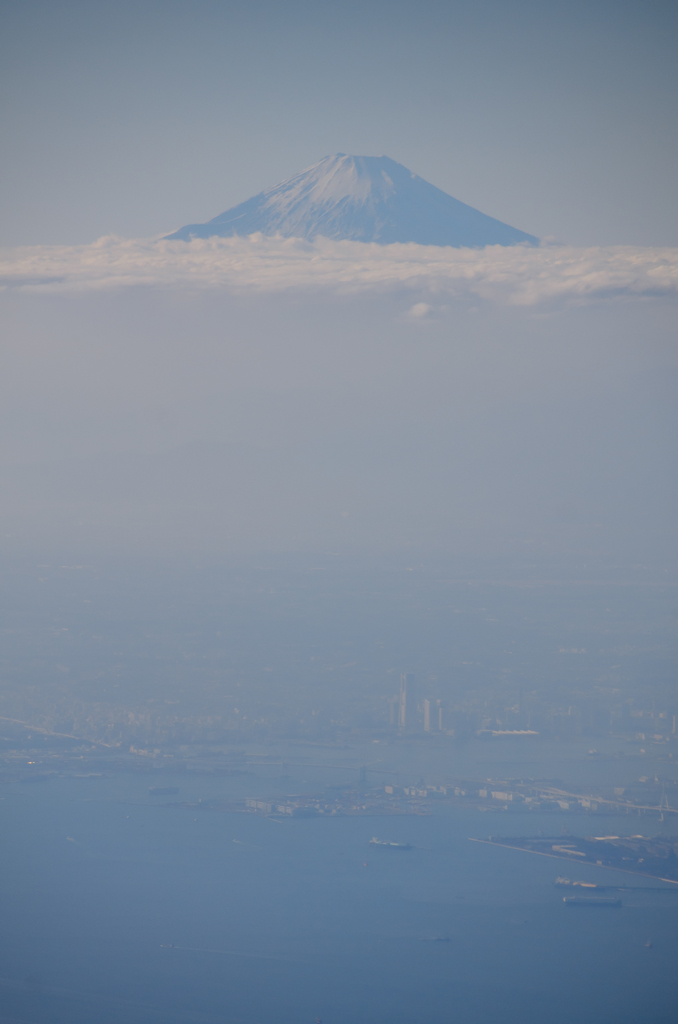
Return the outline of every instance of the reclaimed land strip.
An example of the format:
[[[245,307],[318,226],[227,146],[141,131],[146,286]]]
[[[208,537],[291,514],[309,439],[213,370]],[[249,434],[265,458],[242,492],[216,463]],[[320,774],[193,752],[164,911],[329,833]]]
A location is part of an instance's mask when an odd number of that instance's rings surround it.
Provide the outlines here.
[[[522,852],[526,852],[557,859],[567,860],[571,863],[574,863],[572,856],[563,854],[531,849],[523,846],[517,846],[512,844],[499,842],[493,839],[482,839],[474,837],[468,837],[470,841],[482,843],[489,845],[497,846]],[[578,862],[580,864],[586,864],[595,867],[600,867],[655,879],[674,885],[678,885],[678,880],[663,877],[659,875],[641,871],[631,868],[616,867],[611,865],[603,864],[598,864],[594,861],[586,859]]]

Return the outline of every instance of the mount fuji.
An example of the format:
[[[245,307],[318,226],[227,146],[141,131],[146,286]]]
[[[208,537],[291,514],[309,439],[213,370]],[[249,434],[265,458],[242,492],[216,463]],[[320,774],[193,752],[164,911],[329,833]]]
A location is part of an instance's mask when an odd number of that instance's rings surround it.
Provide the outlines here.
[[[389,158],[335,154],[204,223],[187,225],[165,238],[188,241],[194,238],[245,236],[255,233],[310,239],[320,236],[335,240],[349,240],[382,244],[411,242],[426,245],[479,248],[489,245],[539,244],[537,238],[501,222],[455,199]]]

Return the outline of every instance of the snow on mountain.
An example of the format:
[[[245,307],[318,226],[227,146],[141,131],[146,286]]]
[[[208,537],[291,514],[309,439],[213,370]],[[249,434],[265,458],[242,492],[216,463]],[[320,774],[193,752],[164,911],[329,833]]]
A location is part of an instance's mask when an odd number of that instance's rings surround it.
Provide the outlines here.
[[[245,236],[255,233],[312,239],[320,235],[331,239],[381,243],[410,242],[426,245],[479,248],[490,245],[538,244],[538,239],[499,221],[455,199],[387,157],[371,157],[338,154],[328,157],[291,178],[268,189],[203,224],[186,225],[166,238],[188,241],[194,238]]]

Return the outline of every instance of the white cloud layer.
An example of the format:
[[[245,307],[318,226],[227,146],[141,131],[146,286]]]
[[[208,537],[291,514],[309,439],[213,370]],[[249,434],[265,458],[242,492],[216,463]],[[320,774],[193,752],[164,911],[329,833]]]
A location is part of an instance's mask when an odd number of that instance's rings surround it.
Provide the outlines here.
[[[495,246],[477,250],[403,244],[381,245],[318,239],[314,242],[255,235],[245,238],[194,240],[190,243],[155,240],[123,240],[109,235],[87,246],[41,246],[11,250],[0,262],[0,288],[74,291],[139,286],[226,290],[233,292],[279,292],[290,289],[308,289],[337,292],[360,292],[370,290],[407,290],[433,297],[465,296],[526,306],[563,301],[576,302],[611,296],[652,296],[678,293],[678,249],[625,246],[584,248],[548,244],[539,248]]]

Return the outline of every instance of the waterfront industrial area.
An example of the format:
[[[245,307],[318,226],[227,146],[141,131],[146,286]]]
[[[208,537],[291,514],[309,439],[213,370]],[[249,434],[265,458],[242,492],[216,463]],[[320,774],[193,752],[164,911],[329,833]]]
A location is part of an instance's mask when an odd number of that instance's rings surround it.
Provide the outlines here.
[[[164,729],[154,711],[138,723],[133,712],[127,714],[129,743],[122,732],[98,728],[95,723],[56,729],[48,716],[34,722],[10,716],[0,717],[0,781],[39,781],[62,775],[93,776],[130,770],[160,779],[165,776],[284,775],[286,768],[307,769],[323,783],[300,793],[243,794],[216,802],[223,809],[302,816],[357,814],[425,815],[434,804],[492,812],[555,813],[562,815],[649,815],[664,821],[678,816],[678,780],[673,752],[678,740],[674,710],[636,710],[631,703],[620,705],[614,694],[607,697],[605,715],[591,718],[587,728],[581,710],[571,705],[565,714],[550,709],[550,718],[539,717],[527,699],[488,716],[489,706],[459,710],[453,717],[440,699],[435,705],[412,674],[402,673],[397,693],[387,701],[386,722],[336,731],[332,738],[320,735],[269,736],[263,744],[247,727],[235,734],[212,721],[200,725],[201,736],[191,743],[181,743]],[[575,760],[586,765],[577,782],[543,777],[559,752],[575,751]],[[477,766],[501,763],[512,771],[499,774],[459,772],[454,766],[468,761],[473,750]],[[351,776],[344,784],[329,783],[327,773],[338,772]],[[636,722],[647,718],[649,733],[633,731]],[[597,747],[588,746],[587,737],[597,736]],[[375,758],[376,744],[382,756]]]
[[[351,749],[342,750],[342,764],[330,759],[336,748],[317,749],[314,756],[298,746],[291,755],[212,747],[146,751],[132,747],[129,751],[103,746],[75,744],[68,749],[50,750],[31,748],[5,750],[0,757],[0,785],[4,782],[43,782],[62,777],[100,777],[126,771],[149,777],[149,790],[159,795],[179,791],[182,780],[210,777],[218,780],[242,776],[240,789],[247,778],[257,778],[256,790],[261,790],[261,779],[287,779],[285,772],[303,768],[323,781],[300,793],[288,791],[287,784],[277,792],[247,794],[201,802],[201,806],[255,813],[309,816],[353,814],[374,815],[426,815],[436,808],[476,809],[490,813],[557,814],[562,817],[620,815],[678,822],[678,787],[673,760],[619,758],[624,784],[618,785],[608,757],[608,782],[578,784],[514,774],[490,777],[461,777],[442,773],[444,758],[434,757],[426,767],[436,766],[436,777],[408,775],[409,765],[398,768],[403,748],[383,751],[390,756],[360,765]],[[634,766],[645,772],[629,783],[628,778]],[[338,772],[348,777],[341,783],[326,781]],[[409,748],[410,761],[418,762],[416,748]],[[592,773],[599,762],[589,754]],[[482,742],[476,750],[487,751]],[[513,767],[525,767],[519,760]]]
[[[337,750],[317,750],[306,757],[297,749],[293,757],[240,750],[195,749],[172,752],[131,750],[124,752],[99,745],[53,751],[6,750],[0,760],[0,793],[3,784],[50,783],[61,779],[100,780],[126,773],[147,781],[145,803],[167,811],[262,816],[281,821],[329,817],[402,818],[473,812],[512,816],[546,818],[536,837],[506,837],[498,822],[488,837],[468,836],[472,841],[569,861],[571,865],[601,867],[652,877],[678,889],[678,782],[669,775],[648,774],[627,785],[576,786],[525,777],[407,779],[405,770],[382,766],[382,758],[367,764],[336,763]],[[629,821],[623,835],[609,835],[593,821],[614,817],[618,830],[620,820]],[[299,775],[311,775],[315,769],[316,784],[305,791],[292,791]],[[411,850],[412,844],[372,838],[372,847]],[[210,779],[212,795],[194,797],[197,783]],[[642,831],[655,831],[658,824],[662,835],[652,837],[640,833],[637,820],[650,818]],[[325,781],[337,770],[351,776],[342,783]],[[572,818],[572,830],[604,833],[577,837],[564,822]],[[559,883],[595,887],[594,882],[581,883],[560,877]],[[213,796],[213,787],[221,782],[222,793]],[[567,896],[567,900],[581,903],[584,898]],[[624,766],[628,777],[628,758],[623,758]],[[261,793],[268,780],[269,794]],[[557,835],[554,818],[561,829]]]
[[[601,867],[637,874],[678,886],[678,834],[671,837],[651,838],[642,835],[622,836],[590,836],[582,838],[567,835],[558,837],[502,838],[473,839],[473,841],[560,859],[568,860],[579,868],[585,865]],[[597,888],[595,884],[578,882],[572,883],[567,878],[559,877],[556,884],[592,888]]]

